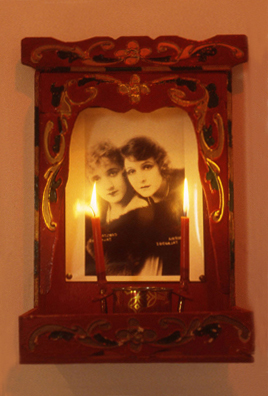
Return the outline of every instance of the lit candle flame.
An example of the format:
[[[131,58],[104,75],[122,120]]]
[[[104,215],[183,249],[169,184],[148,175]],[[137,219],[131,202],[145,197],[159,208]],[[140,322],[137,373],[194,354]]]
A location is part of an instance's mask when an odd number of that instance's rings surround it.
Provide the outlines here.
[[[183,209],[184,215],[186,218],[189,210],[189,200],[188,185],[187,178],[185,178],[184,183],[184,194]]]
[[[90,204],[77,200],[75,205],[74,208],[76,218],[79,214],[87,214],[87,215],[96,217],[100,215],[99,214],[96,196],[96,184],[94,183],[92,195]]]
[[[98,207],[97,203],[96,190],[96,183],[94,183],[92,195],[90,205],[92,209],[92,210],[94,213],[94,217],[100,216],[99,215]]]

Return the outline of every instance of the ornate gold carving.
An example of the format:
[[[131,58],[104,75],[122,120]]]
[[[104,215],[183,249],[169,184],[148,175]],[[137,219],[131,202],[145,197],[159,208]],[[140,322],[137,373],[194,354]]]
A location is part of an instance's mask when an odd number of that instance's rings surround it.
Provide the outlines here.
[[[110,50],[114,48],[114,42],[106,40],[102,40],[93,44],[93,45],[88,48],[88,50],[84,51],[78,46],[69,46],[56,44],[52,45],[47,45],[41,46],[37,48],[32,52],[31,57],[31,61],[34,63],[38,63],[42,59],[44,51],[45,52],[55,51],[60,58],[64,59],[69,57],[69,63],[73,62],[74,60],[79,59],[86,65],[91,66],[113,65],[116,62],[114,60],[103,62],[99,62],[95,60],[90,56],[90,52],[99,46],[105,51]]]
[[[199,56],[202,56],[202,50],[205,56],[212,55],[213,55],[213,50],[216,51],[217,47],[224,47],[230,49],[234,57],[239,59],[243,57],[244,56],[244,52],[240,49],[236,47],[227,44],[221,43],[210,43],[201,45],[198,44],[194,45],[190,45],[185,48],[182,53],[180,59],[186,59],[190,57],[199,53]],[[207,50],[210,52],[205,52]]]
[[[42,211],[44,220],[47,227],[50,231],[54,231],[56,229],[57,225],[52,219],[52,215],[50,203],[51,199],[50,200],[51,194],[51,189],[53,181],[62,163],[62,161],[59,162],[59,163],[53,166],[48,169],[44,176],[47,181],[44,191],[43,195],[42,206]]]
[[[98,56],[92,57],[90,53],[98,47],[105,51],[108,51],[113,49],[115,45],[112,41],[104,41],[106,40],[97,42],[92,45],[85,51],[77,46],[51,45],[47,45],[41,46],[34,50],[31,55],[31,61],[34,63],[38,63],[42,58],[44,52],[55,51],[59,57],[63,59],[68,58],[70,63],[78,59],[81,59],[82,63],[88,66],[107,66],[112,65],[123,62],[127,65],[131,66],[139,62],[140,59],[143,59],[147,56],[151,54],[152,50],[148,48],[141,48],[136,40],[133,40],[127,43],[126,49],[119,50],[115,52],[115,56],[107,58]]]
[[[144,84],[140,84],[140,78],[138,75],[134,74],[131,78],[129,84],[122,84],[124,83],[119,84],[118,91],[123,95],[128,95],[130,99],[132,104],[134,104],[140,102],[141,97],[141,93],[142,94],[148,95],[150,92],[148,85]]]
[[[88,347],[102,350],[114,348],[120,348],[127,344],[131,350],[136,353],[140,352],[144,345],[149,344],[155,348],[155,352],[163,350],[163,347],[176,348],[189,343],[198,343],[201,338],[204,344],[213,343],[217,338],[221,338],[224,333],[228,334],[226,327],[229,326],[237,331],[237,336],[240,342],[246,344],[250,342],[252,335],[250,329],[242,322],[238,319],[225,315],[210,315],[206,317],[198,317],[194,318],[189,322],[176,316],[164,317],[159,320],[159,325],[152,328],[144,328],[137,319],[133,317],[128,320],[128,327],[121,329],[115,329],[115,336],[105,337],[102,333],[112,329],[112,324],[106,320],[97,320],[88,325],[85,330],[81,325],[69,327],[55,324],[46,324],[36,329],[30,336],[28,346],[30,351],[34,351],[38,345],[39,338],[46,334],[48,341],[56,341],[63,340],[67,342],[73,341]],[[156,332],[161,329],[161,334],[160,338]],[[240,353],[238,348],[237,354]]]
[[[129,348],[134,352],[140,352],[144,344],[152,343],[158,337],[155,331],[151,329],[147,329],[142,327],[137,319],[131,318],[128,322],[128,329],[125,329],[117,331],[116,335],[119,340],[121,345],[128,344]]]
[[[208,158],[206,158],[206,162],[210,170],[213,175],[213,181],[214,179],[217,185],[217,188],[214,187],[214,189],[218,190],[219,198],[219,208],[213,212],[211,213],[211,217],[214,222],[220,222],[223,216],[224,212],[224,191],[220,176],[219,177],[220,171],[220,169],[218,165],[214,162]]]
[[[214,342],[221,334],[223,330],[221,324],[229,325],[236,329],[241,342],[248,343],[252,335],[249,329],[241,322],[237,319],[224,315],[211,315],[205,318],[195,318],[187,325],[180,319],[176,317],[171,317],[163,318],[160,322],[160,326],[166,329],[171,326],[175,326],[177,329],[172,333],[158,341],[157,344],[167,344],[171,346],[177,347],[186,343],[191,342],[198,338],[203,337],[208,338],[208,343]]]
[[[59,45],[44,45],[35,49],[31,54],[31,60],[33,63],[37,63],[42,59],[44,51],[45,52],[56,51],[60,51],[73,53],[78,55],[78,56],[82,58],[84,54],[84,52],[78,47],[74,47]]]
[[[111,324],[106,320],[97,320],[89,325],[85,331],[81,326],[74,326],[71,328],[59,325],[45,325],[40,327],[33,332],[29,340],[29,350],[32,351],[35,349],[38,344],[38,338],[44,334],[49,334],[49,339],[54,341],[61,340],[69,341],[73,339],[86,346],[103,349],[117,347],[121,345],[119,342],[112,340],[106,338],[100,334],[100,331],[105,331],[111,329]],[[100,337],[96,337],[96,331],[98,332],[99,336]]]
[[[189,100],[185,99],[186,95],[185,92],[176,88],[172,88],[169,90],[169,94],[172,101],[178,105],[183,108],[187,107],[194,106],[194,115],[197,121],[197,132],[198,134],[202,134],[203,126],[205,125],[205,121],[208,104],[209,96],[208,92],[204,86],[197,81],[199,84],[203,89],[203,95],[202,97],[195,100]]]
[[[72,106],[83,106],[94,99],[98,92],[96,87],[87,87],[84,91],[88,94],[88,98],[83,101],[76,102],[70,98],[68,90],[73,84],[77,83],[77,80],[69,80],[65,85],[61,97],[59,106],[57,110],[60,115],[61,130],[59,134],[59,151],[53,156],[50,151],[50,137],[54,127],[54,122],[50,120],[46,124],[44,132],[44,151],[47,160],[51,166],[47,169],[43,177],[47,180],[42,199],[42,208],[43,218],[47,228],[51,231],[55,231],[57,224],[53,221],[53,217],[51,209],[52,191],[56,197],[56,189],[61,183],[55,181],[56,176],[60,169],[63,161],[66,147],[65,142],[65,135],[68,131],[68,123],[67,118],[69,118],[72,113]],[[55,186],[53,192],[53,184]]]
[[[174,50],[174,55],[172,56],[170,56],[169,60],[167,59],[162,59],[164,60],[158,59],[152,59],[150,60],[154,63],[169,65],[173,65],[173,64],[178,62],[180,58],[180,56],[183,50],[176,44],[171,42],[162,42],[157,45],[157,52],[159,53],[163,53],[169,50],[170,49]]]
[[[69,95],[68,90],[72,85],[77,84],[77,80],[70,80],[65,84],[64,89],[61,98],[60,105],[58,111],[61,115],[65,115],[67,116],[71,115],[72,111],[72,106],[77,105],[75,106],[80,106],[85,105],[91,101],[96,97],[98,92],[97,88],[93,87],[89,87],[85,88],[85,92],[87,93],[88,97],[83,101],[75,102],[77,101],[72,100],[70,96]]]
[[[217,164],[213,160],[221,156],[224,146],[224,127],[221,115],[218,113],[213,115],[213,120],[217,127],[218,131],[218,136],[217,145],[209,146],[206,142],[204,135],[205,122],[208,106],[209,94],[205,86],[201,84],[197,81],[200,87],[202,87],[204,93],[202,97],[196,100],[189,100],[185,99],[186,96],[184,91],[173,88],[168,91],[173,102],[174,102],[181,107],[185,108],[186,107],[194,106],[194,115],[197,121],[197,128],[196,128],[199,138],[200,146],[204,155],[204,159],[209,169],[209,173],[212,172],[212,177],[208,180],[212,186],[212,189],[217,190],[219,195],[219,205],[218,209],[211,213],[211,217],[214,222],[220,222],[224,213],[224,191],[220,176],[220,169]],[[215,182],[214,185],[211,179]]]
[[[52,121],[48,121],[45,128],[44,135],[44,149],[46,157],[49,163],[53,165],[61,161],[63,157],[65,149],[65,140],[64,135],[60,134],[60,150],[54,157],[50,154],[49,147],[49,138],[52,131],[54,127],[54,123]]]
[[[205,62],[207,58],[216,55],[218,47],[224,47],[228,49],[237,60],[244,56],[244,52],[240,49],[231,45],[220,43],[207,43],[201,44],[197,42],[182,48],[175,42],[169,41],[165,41],[157,43],[156,48],[159,57],[152,55],[153,50],[150,48],[140,48],[138,40],[131,40],[127,43],[126,48],[117,50],[114,54],[104,55],[100,53],[97,55],[92,55],[92,51],[96,54],[96,48],[99,47],[105,52],[114,49],[116,42],[111,40],[101,40],[92,44],[88,49],[84,50],[77,46],[71,46],[60,44],[53,44],[40,46],[31,52],[31,61],[35,64],[39,63],[43,56],[43,53],[54,51],[60,59],[68,59],[70,64],[79,59],[84,65],[91,66],[109,66],[124,62],[128,66],[132,66],[136,64],[141,60],[147,63],[166,65],[173,65],[182,60],[188,59],[192,57],[198,57],[200,62]]]
[[[162,42],[157,45],[157,49],[158,53],[166,52],[170,49],[174,50],[174,54],[167,59],[150,59],[151,62],[161,64],[169,65],[173,65],[181,60],[184,60],[195,56],[199,57],[199,61],[205,61],[208,56],[212,56],[216,55],[217,51],[217,47],[225,47],[231,50],[232,53],[235,58],[241,58],[244,56],[244,52],[239,48],[222,43],[213,43],[215,44],[210,43],[201,45],[197,43],[196,44],[192,44],[184,48],[180,48],[177,44],[170,42]]]
[[[217,145],[216,147],[212,146],[212,147],[208,146],[205,140],[204,135],[202,132],[200,135],[200,143],[202,150],[206,157],[211,158],[209,159],[214,160],[219,157],[222,153],[224,146],[224,128],[223,121],[221,115],[218,113],[213,115],[213,120],[217,127],[218,131],[218,140]]]
[[[65,138],[63,134],[60,134],[60,148],[58,153],[54,157],[50,154],[49,147],[49,141],[50,135],[54,127],[54,123],[52,121],[48,121],[45,128],[44,135],[44,150],[47,160],[52,166],[45,172],[44,177],[47,181],[44,191],[43,195],[42,204],[42,211],[44,220],[47,227],[50,231],[54,231],[57,225],[52,219],[51,206],[50,208],[51,196],[51,192],[52,184],[58,172],[63,160],[65,149]]]

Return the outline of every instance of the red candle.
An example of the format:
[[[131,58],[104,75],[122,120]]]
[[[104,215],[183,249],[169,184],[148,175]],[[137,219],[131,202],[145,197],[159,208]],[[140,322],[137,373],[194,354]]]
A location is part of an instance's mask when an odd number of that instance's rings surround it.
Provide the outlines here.
[[[183,211],[183,215],[181,218],[181,240],[180,263],[180,271],[181,281],[185,281],[189,280],[189,217],[187,217],[187,214],[189,209],[189,205],[188,188],[187,179],[185,179],[184,184],[184,194]]]
[[[93,235],[94,243],[95,263],[96,267],[96,272],[97,278],[99,283],[103,283],[106,282],[105,262],[103,249],[101,229],[100,218],[98,213],[98,209],[96,195],[96,185],[94,184],[92,196],[90,205],[93,211],[94,216],[91,218]]]

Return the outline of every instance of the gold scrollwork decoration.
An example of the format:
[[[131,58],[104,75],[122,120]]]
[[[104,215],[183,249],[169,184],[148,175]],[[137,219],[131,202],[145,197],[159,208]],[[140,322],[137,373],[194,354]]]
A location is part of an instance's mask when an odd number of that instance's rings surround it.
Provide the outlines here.
[[[212,189],[218,191],[219,197],[219,205],[218,209],[211,213],[211,217],[214,222],[220,222],[224,213],[224,191],[222,182],[220,176],[220,169],[214,161],[216,158],[220,157],[224,148],[224,127],[221,115],[218,113],[213,115],[213,120],[218,130],[218,136],[217,145],[210,146],[206,143],[204,135],[205,120],[208,107],[209,94],[206,88],[202,84],[198,84],[203,88],[204,93],[201,98],[194,100],[189,100],[185,99],[185,92],[179,89],[173,88],[169,90],[169,94],[173,102],[183,108],[187,107],[194,106],[194,115],[197,121],[197,131],[199,138],[200,146],[204,156],[204,159],[209,169],[207,177]]]
[[[114,48],[114,44],[112,41],[105,40],[95,43],[86,50],[82,50],[79,46],[69,46],[56,44],[46,45],[41,46],[32,51],[31,56],[31,61],[36,64],[39,63],[43,56],[43,52],[48,52],[55,51],[60,59],[69,59],[69,63],[79,59],[86,65],[91,66],[95,66],[110,65],[116,63],[114,59],[105,61],[96,61],[91,57],[90,52],[99,46],[104,50],[110,50]],[[120,58],[117,63],[121,61]]]
[[[208,91],[206,90],[204,86],[200,84],[200,85],[203,89],[204,93],[202,97],[195,100],[191,100],[185,99],[186,95],[183,91],[176,88],[171,88],[169,91],[169,95],[172,101],[182,108],[193,106],[195,107],[194,110],[194,115],[197,121],[197,132],[198,134],[202,133],[202,130],[205,123],[205,119],[208,105],[209,95]]]
[[[179,58],[184,59],[185,59],[190,57],[196,54],[209,49],[212,50],[216,50],[218,46],[219,47],[224,47],[230,49],[230,50],[235,58],[241,58],[244,56],[244,52],[240,49],[236,47],[227,44],[221,43],[207,43],[209,44],[197,45],[190,45],[186,47],[183,51],[182,56]]]
[[[44,52],[57,51],[59,51],[77,54],[77,56],[83,58],[84,54],[84,50],[83,52],[79,47],[74,46],[74,47],[59,45],[44,45],[35,49],[31,54],[31,61],[36,64],[42,59],[43,55]]]
[[[207,57],[217,55],[217,47],[223,47],[229,49],[234,57],[237,59],[243,58],[244,53],[241,49],[231,45],[223,43],[203,43],[205,44],[196,43],[188,45],[184,48],[179,46],[176,42],[170,41],[163,41],[156,44],[156,50],[159,56],[152,56],[153,51],[152,48],[141,48],[138,40],[130,40],[126,45],[125,49],[118,49],[113,53],[105,56],[105,52],[114,49],[116,44],[113,40],[101,40],[92,44],[88,49],[84,50],[80,47],[76,45],[52,44],[42,45],[32,51],[31,56],[31,63],[38,64],[42,58],[45,52],[55,52],[59,58],[63,60],[68,59],[69,63],[79,60],[86,66],[108,66],[118,64],[123,62],[128,66],[132,66],[136,64],[141,60],[147,63],[157,64],[166,66],[173,65],[182,60],[197,56],[200,61],[206,61]],[[99,46],[104,53],[97,53],[96,50]]]
[[[59,151],[54,157],[50,154],[49,147],[49,138],[52,131],[54,127],[54,123],[53,122],[49,120],[46,125],[44,132],[44,149],[46,158],[50,164],[54,165],[62,160],[65,150],[65,138],[63,134],[60,134],[60,147]]]
[[[54,231],[56,229],[57,225],[53,220],[50,204],[51,200],[51,196],[52,186],[63,160],[65,151],[65,138],[63,134],[60,134],[60,144],[58,153],[54,156],[51,155],[49,148],[49,143],[50,135],[54,127],[54,123],[50,120],[49,120],[46,125],[44,133],[44,149],[45,155],[47,160],[52,166],[45,172],[44,177],[47,181],[44,190],[42,202],[42,208],[43,218],[45,223],[47,227],[50,231]]]
[[[162,42],[157,45],[157,52],[159,53],[163,53],[169,50],[170,49],[174,50],[174,54],[169,60],[165,59],[164,60],[158,59],[150,59],[151,62],[160,64],[171,65],[179,61],[180,57],[180,56],[183,51],[177,44],[170,42]]]
[[[102,351],[125,347],[127,344],[133,353],[139,353],[147,344],[157,352],[163,352],[163,348],[179,348],[189,343],[200,345],[200,339],[203,339],[205,343],[212,344],[218,339],[224,338],[228,333],[227,327],[230,327],[237,335],[238,340],[245,345],[251,342],[252,338],[252,333],[249,327],[241,321],[232,316],[220,315],[198,316],[193,318],[190,322],[176,317],[165,317],[160,319],[157,326],[146,327],[141,323],[141,319],[129,318],[127,326],[124,328],[115,327],[110,321],[100,319],[90,323],[86,327],[81,325],[71,326],[64,326],[60,324],[46,324],[36,328],[30,335],[28,342],[29,352],[38,349],[40,338],[46,336],[45,341],[48,345],[52,342],[63,342],[67,343],[72,342],[85,347],[97,349]],[[100,357],[102,360],[103,354],[95,354],[94,358]],[[238,356],[242,351],[239,347],[237,351]],[[109,334],[105,332],[112,330]],[[160,336],[158,335],[161,329]]]
[[[235,58],[239,59],[244,56],[244,52],[240,49],[236,47],[227,44],[221,43],[210,43],[199,45],[201,44],[193,44],[189,45],[184,48],[180,48],[176,43],[170,42],[162,42],[157,44],[157,52],[162,53],[166,52],[171,49],[174,51],[174,54],[167,57],[156,59],[150,58],[144,60],[154,63],[165,65],[173,65],[178,62],[198,55],[200,61],[202,60],[206,60],[208,56],[212,56],[216,55],[217,51],[217,47],[224,47],[229,49]]]
[[[47,181],[43,194],[42,207],[43,218],[45,223],[47,227],[50,231],[55,231],[56,227],[57,227],[57,223],[54,222],[51,210],[50,201],[51,192],[53,180],[54,180],[62,163],[62,161],[60,161],[60,162],[55,165],[54,165],[48,169],[44,176]]]
[[[219,177],[220,172],[220,169],[218,165],[213,161],[208,158],[205,159],[205,160],[209,169],[209,173],[208,174],[210,175],[209,179],[211,184],[214,188],[214,189],[218,191],[219,196],[219,200],[218,209],[212,212],[211,215],[212,220],[217,223],[221,221],[224,213],[225,204],[224,203],[224,191],[220,176]]]
[[[96,87],[88,87],[84,89],[89,96],[84,101],[76,102],[69,96],[68,89],[78,81],[73,79],[68,81],[64,86],[64,89],[61,95],[60,103],[57,109],[61,125],[61,133],[58,134],[59,140],[59,150],[55,155],[51,155],[49,147],[50,137],[55,125],[53,121],[49,120],[45,126],[44,135],[44,151],[47,160],[51,166],[47,170],[44,175],[46,182],[42,199],[42,210],[43,218],[47,228],[51,231],[55,231],[57,224],[53,219],[51,208],[51,202],[55,202],[57,200],[56,193],[56,188],[60,186],[60,181],[55,180],[63,161],[66,147],[65,139],[65,135],[68,131],[68,123],[67,118],[69,118],[72,113],[72,106],[83,106],[94,99],[97,95],[98,91]]]
[[[91,101],[96,97],[98,92],[97,88],[93,87],[88,87],[84,90],[88,95],[87,99],[83,101],[77,102],[71,99],[70,95],[69,97],[68,89],[78,81],[76,80],[69,80],[65,85],[64,89],[62,93],[60,104],[58,111],[61,115],[65,115],[67,116],[71,115],[72,111],[72,106],[76,105],[77,106],[85,105]]]
[[[218,139],[217,146],[215,147],[213,146],[211,147],[206,143],[203,130],[202,131],[200,135],[200,143],[202,150],[206,157],[211,158],[209,159],[213,160],[219,157],[222,153],[224,146],[224,128],[223,121],[221,115],[218,113],[213,115],[213,120],[217,127],[218,131]]]

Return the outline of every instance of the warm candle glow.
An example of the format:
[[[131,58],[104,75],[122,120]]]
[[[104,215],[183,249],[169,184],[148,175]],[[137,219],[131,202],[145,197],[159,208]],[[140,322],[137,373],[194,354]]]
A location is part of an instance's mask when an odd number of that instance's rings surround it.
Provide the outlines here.
[[[83,201],[77,200],[74,207],[75,214],[77,217],[80,213],[89,215],[90,216],[98,217],[99,215],[98,207],[97,203],[96,192],[96,184],[94,183],[92,195],[90,204],[86,203]]]
[[[75,214],[75,216],[78,216],[80,213],[90,215],[88,216],[92,216],[93,212],[93,211],[90,205],[85,203],[86,202],[82,202],[78,200],[77,200],[74,208]]]
[[[184,183],[184,195],[183,208],[184,216],[188,216],[187,215],[189,211],[189,200],[188,185],[187,178],[185,178]]]
[[[98,205],[97,205],[96,188],[96,183],[94,183],[93,189],[92,196],[90,204],[91,207],[94,212],[94,216],[97,217],[99,216]]]

